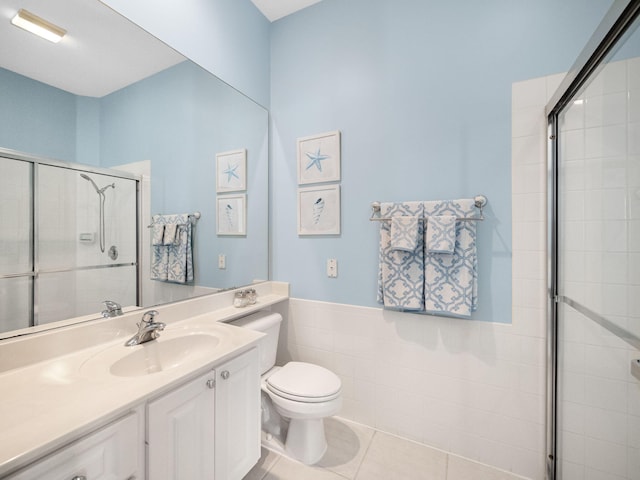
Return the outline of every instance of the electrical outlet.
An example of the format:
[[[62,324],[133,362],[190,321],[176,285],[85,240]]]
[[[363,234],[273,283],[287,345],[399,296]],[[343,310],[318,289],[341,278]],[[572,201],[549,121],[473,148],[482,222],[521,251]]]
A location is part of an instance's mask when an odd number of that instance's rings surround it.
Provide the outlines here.
[[[226,269],[226,255],[224,254],[219,254],[218,257],[218,268],[221,269]]]
[[[328,259],[327,262],[327,276],[330,278],[335,278],[338,276],[337,263],[337,259]]]

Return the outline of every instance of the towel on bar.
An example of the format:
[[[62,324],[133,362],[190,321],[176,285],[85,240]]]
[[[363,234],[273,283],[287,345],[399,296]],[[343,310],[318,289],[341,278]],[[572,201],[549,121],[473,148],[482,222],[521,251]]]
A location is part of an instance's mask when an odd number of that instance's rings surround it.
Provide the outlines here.
[[[459,317],[470,317],[471,313],[477,309],[477,263],[476,240],[476,224],[472,221],[456,221],[455,226],[456,241],[453,254],[444,255],[427,251],[424,258],[425,266],[425,281],[424,285],[425,311],[432,314]],[[427,217],[440,216],[471,217],[475,212],[475,204],[473,199],[462,199],[458,200],[424,202],[424,212]]]
[[[419,224],[422,223],[422,218],[415,216],[396,215],[391,218],[391,229],[390,233],[391,249],[401,251],[412,252],[416,249],[418,238],[418,232]]]
[[[404,310],[419,311],[424,310],[424,243],[423,222],[419,220],[415,250],[411,251],[393,250],[391,244],[391,222],[382,222],[380,228],[379,268],[378,277],[378,302],[389,308]],[[407,216],[423,218],[423,202],[385,203],[381,204],[381,217]]]
[[[162,245],[164,240],[164,236],[165,226],[161,224],[153,224],[152,227],[152,245],[156,246],[158,245]]]
[[[454,253],[456,238],[456,221],[457,217],[454,215],[436,215],[428,217],[425,241],[426,251],[431,253],[450,254]]]
[[[153,224],[172,225],[176,225],[174,240],[172,244],[153,245],[152,250],[151,279],[183,284],[194,281],[193,268],[192,225],[188,214],[175,214],[173,215],[155,215],[153,218]]]
[[[171,245],[179,243],[180,239],[177,233],[178,229],[178,224],[173,223],[169,223],[165,225],[164,234],[163,245]]]

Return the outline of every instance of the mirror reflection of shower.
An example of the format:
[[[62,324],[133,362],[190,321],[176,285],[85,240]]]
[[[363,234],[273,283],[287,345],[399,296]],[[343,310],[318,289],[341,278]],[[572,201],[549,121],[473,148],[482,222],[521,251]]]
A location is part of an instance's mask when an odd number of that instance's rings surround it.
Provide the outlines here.
[[[81,172],[80,176],[88,181],[92,184],[98,195],[100,200],[99,229],[100,246],[101,252],[105,252],[105,216],[104,212],[105,198],[105,191],[109,188],[115,188],[115,183],[109,184],[101,188],[99,188],[95,182],[87,175]]]

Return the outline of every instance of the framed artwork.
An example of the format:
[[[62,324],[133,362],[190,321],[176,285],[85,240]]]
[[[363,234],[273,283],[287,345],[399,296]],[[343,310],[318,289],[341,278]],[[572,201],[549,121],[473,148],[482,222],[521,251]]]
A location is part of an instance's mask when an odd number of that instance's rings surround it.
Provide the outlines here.
[[[340,210],[340,185],[308,187],[298,189],[298,235],[335,235],[340,234],[341,229]]]
[[[246,236],[246,194],[239,194],[237,195],[221,195],[217,196],[217,235],[242,236]]]
[[[340,131],[335,131],[301,138],[297,139],[297,159],[298,181],[299,185],[315,183],[319,183],[339,181],[341,176],[340,137]]]
[[[246,149],[241,149],[237,150],[231,151],[216,154],[216,192],[229,192],[246,190],[247,181],[246,176],[247,169],[246,164],[247,153]]]

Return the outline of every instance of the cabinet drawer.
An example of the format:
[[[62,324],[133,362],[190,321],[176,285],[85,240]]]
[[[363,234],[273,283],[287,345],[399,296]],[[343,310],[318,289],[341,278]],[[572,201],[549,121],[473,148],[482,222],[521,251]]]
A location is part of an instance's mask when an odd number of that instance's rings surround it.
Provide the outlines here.
[[[142,472],[139,454],[139,420],[137,411],[100,429],[31,465],[11,476],[6,480],[127,480],[132,479],[142,480]]]

